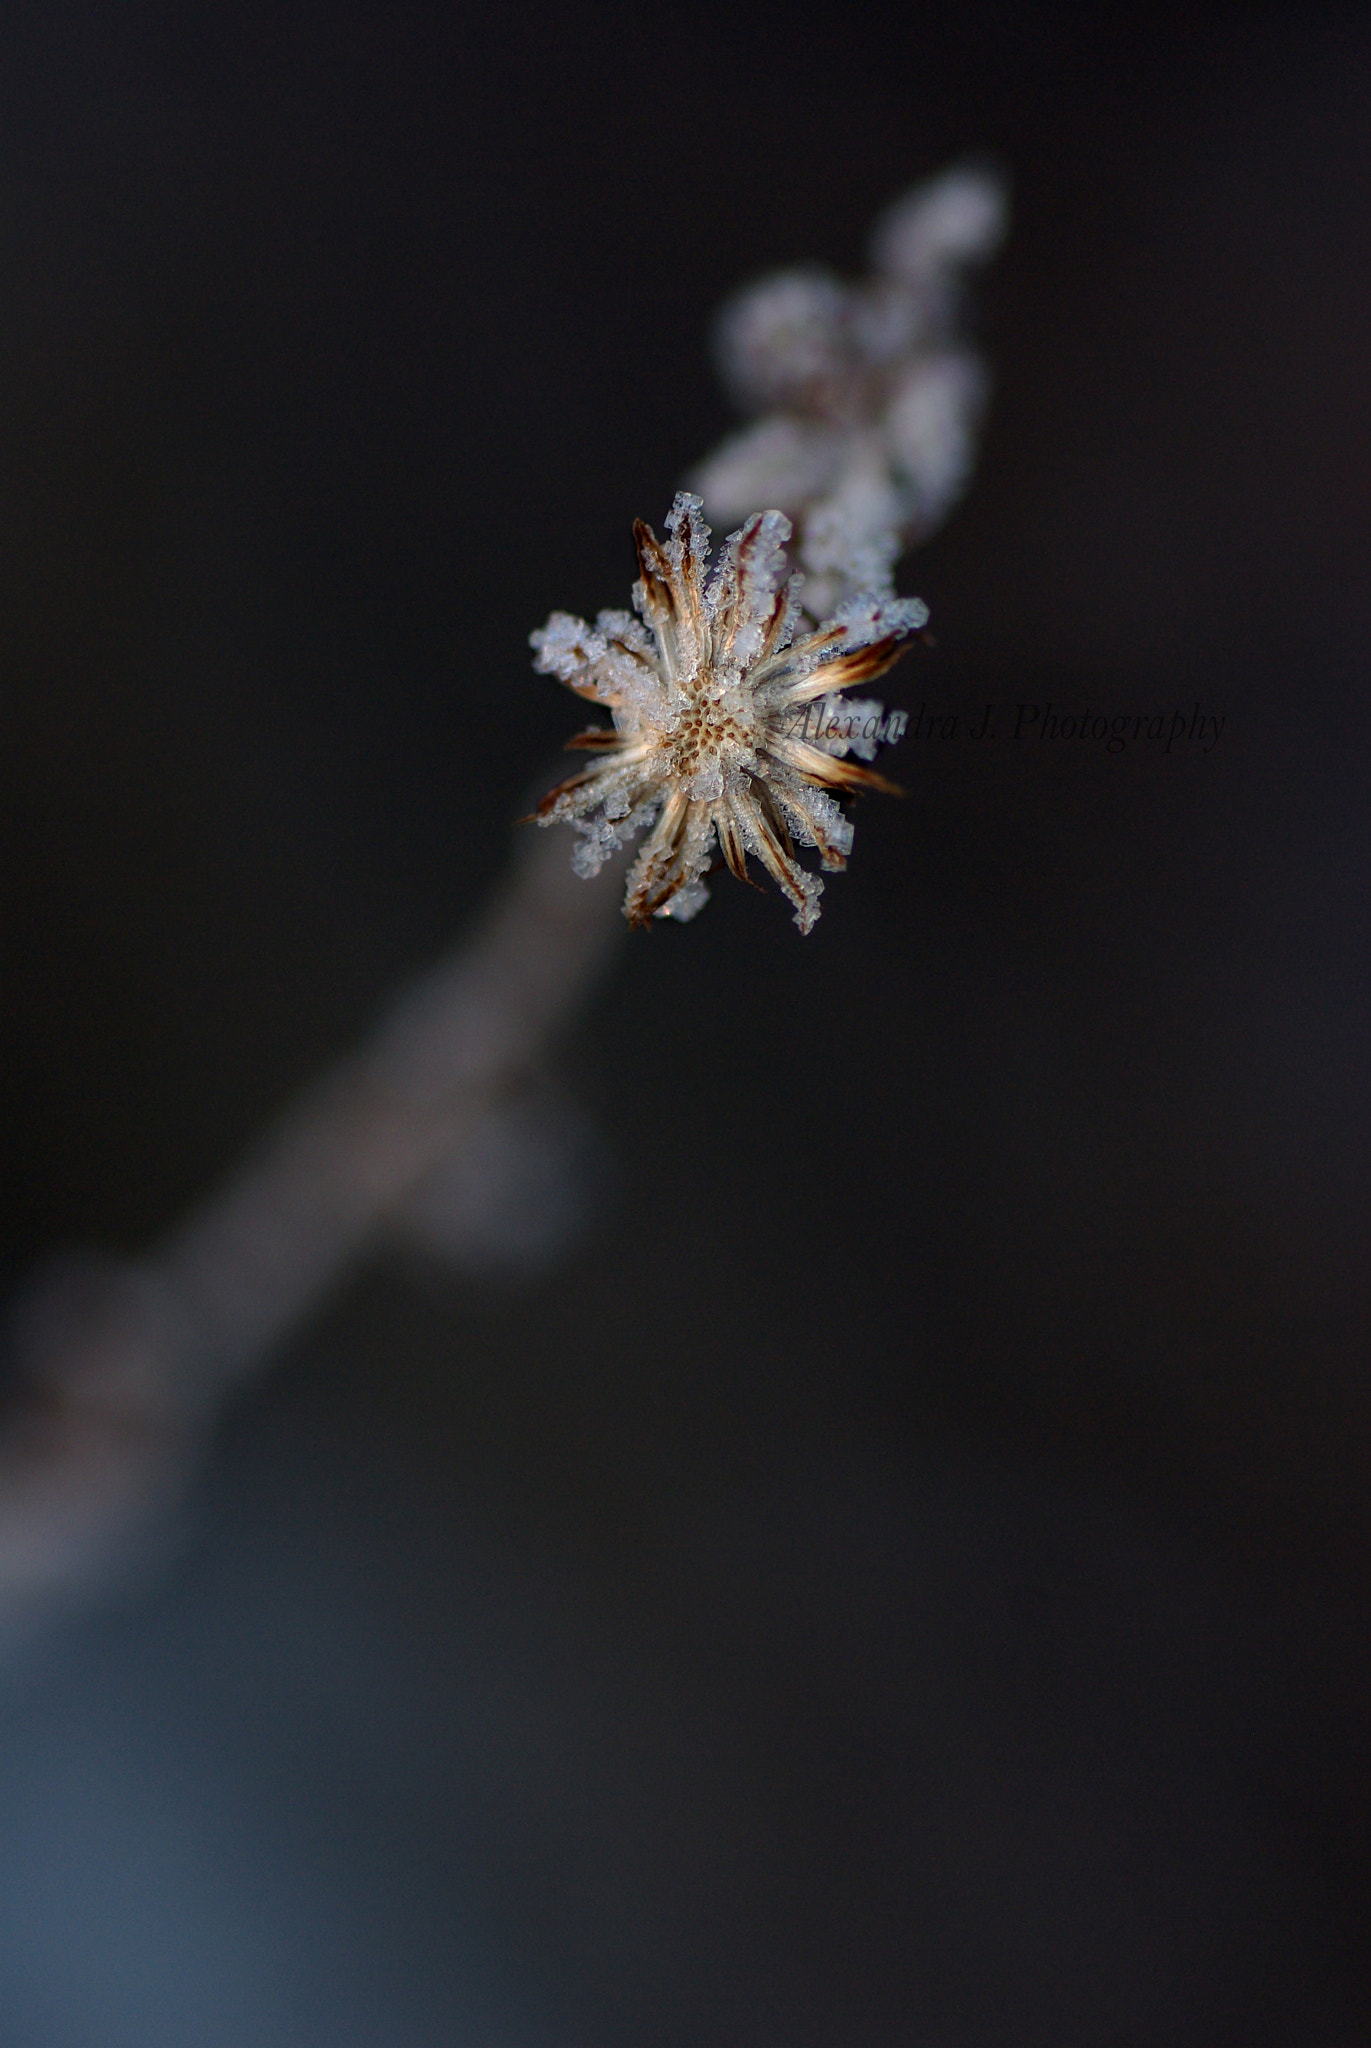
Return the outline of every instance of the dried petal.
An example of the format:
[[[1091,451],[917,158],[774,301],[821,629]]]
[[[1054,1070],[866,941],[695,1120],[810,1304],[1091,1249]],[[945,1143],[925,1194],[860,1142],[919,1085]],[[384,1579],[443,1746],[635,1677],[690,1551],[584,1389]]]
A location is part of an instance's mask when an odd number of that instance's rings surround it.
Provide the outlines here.
[[[810,699],[828,697],[890,666],[927,615],[921,602],[872,591],[793,644],[800,578],[785,574],[789,521],[777,509],[754,514],[726,541],[708,574],[708,536],[697,497],[682,492],[669,514],[665,543],[640,522],[635,528],[641,577],[635,596],[645,624],[623,613],[601,612],[595,628],[559,612],[534,639],[538,669],[613,707],[615,728],[595,727],[574,736],[571,747],[602,756],[550,792],[539,807],[538,822],[571,822],[580,836],[574,859],[578,872],[592,874],[635,833],[653,826],[629,873],[624,913],[638,927],[661,915],[686,920],[708,899],[703,879],[717,848],[732,874],[746,880],[748,856],[759,859],[794,906],[803,932],[817,920],[822,882],[800,864],[794,845],[812,846],[830,871],[845,866],[853,831],[830,791],[895,786],[844,758],[850,750],[871,756],[876,740],[850,731],[814,744],[807,732]],[[851,710],[878,726],[881,707],[862,702]]]

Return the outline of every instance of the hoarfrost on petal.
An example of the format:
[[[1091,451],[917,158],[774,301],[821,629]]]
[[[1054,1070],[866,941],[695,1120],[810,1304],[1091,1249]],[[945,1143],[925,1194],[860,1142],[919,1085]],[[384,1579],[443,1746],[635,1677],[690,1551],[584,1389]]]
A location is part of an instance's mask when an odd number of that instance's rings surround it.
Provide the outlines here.
[[[844,642],[837,652],[846,652],[853,648],[872,644],[892,634],[903,635],[917,630],[926,624],[929,615],[927,606],[921,599],[864,593],[844,603],[835,614],[835,623],[843,628]]]
[[[844,862],[853,845],[854,829],[834,798],[826,792],[797,782],[793,788],[778,781],[777,794],[795,837],[802,845],[819,847],[827,863],[835,867]]]
[[[736,820],[745,848],[764,864],[795,907],[794,921],[804,935],[810,933],[820,914],[819,901],[824,885],[822,879],[801,868],[798,862],[783,853],[755,805],[745,804],[738,807]],[[772,784],[779,795],[785,795],[785,771],[773,772]]]
[[[529,634],[529,643],[536,651],[535,672],[553,675],[564,682],[572,681],[605,652],[605,641],[581,619],[560,611],[551,614],[545,627]]]
[[[803,935],[809,935],[820,915],[819,899],[824,889],[823,879],[802,870],[796,870],[797,892],[802,899],[795,909],[793,920]]]
[[[722,766],[717,758],[713,758],[702,765],[685,785],[687,794],[693,801],[705,803],[716,803],[724,794],[724,774]]]
[[[877,747],[886,737],[883,721],[884,706],[876,700],[854,699],[836,695],[824,697],[808,709],[802,731],[797,734],[809,745],[838,758],[844,758],[850,752],[867,761],[875,759]]]
[[[884,706],[876,700],[844,699],[848,711],[846,737],[846,748],[859,758],[869,762],[875,759],[878,745],[889,737],[884,721]]]
[[[677,492],[665,522],[668,539],[665,550],[677,576],[688,576],[702,567],[708,555],[711,530],[702,517],[704,509],[702,497],[685,490]]]
[[[776,611],[777,594],[787,575],[786,547],[793,528],[783,512],[772,510],[755,516],[726,540],[704,599],[717,627],[716,654],[722,653],[744,669],[756,658]]]
[[[641,621],[629,611],[605,609],[597,615],[596,632],[611,650],[637,656],[650,661],[655,659],[656,649],[652,637]]]
[[[620,846],[619,836],[613,825],[607,821],[573,820],[575,828],[580,836],[572,851],[571,864],[574,872],[583,879],[591,879]]]
[[[571,856],[573,870],[584,879],[592,877],[639,832],[652,824],[656,816],[660,800],[655,791],[630,806],[633,792],[626,779],[610,790],[588,815],[576,816],[554,810],[541,823],[559,822],[564,818],[572,824],[579,837]]]

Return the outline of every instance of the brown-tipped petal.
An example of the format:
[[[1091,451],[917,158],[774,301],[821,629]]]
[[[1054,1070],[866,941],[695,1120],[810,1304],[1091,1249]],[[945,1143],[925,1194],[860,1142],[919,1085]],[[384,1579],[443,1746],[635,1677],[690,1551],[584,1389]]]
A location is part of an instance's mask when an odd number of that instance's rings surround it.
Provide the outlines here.
[[[781,645],[786,627],[791,624],[798,612],[799,600],[792,590],[791,582],[787,581],[778,590],[774,607],[765,629],[759,653],[759,660],[765,662],[773,656]]]
[[[604,771],[601,766],[597,765],[568,778],[551,789],[541,798],[535,811],[528,818],[517,820],[521,823],[547,817],[561,798],[580,788],[584,787],[599,778]]]
[[[812,670],[803,666],[802,659],[831,646],[837,646],[845,638],[845,629],[838,624],[821,631],[816,631],[777,653],[768,647],[767,653],[753,670],[753,680],[757,685],[766,684],[769,694],[787,701],[791,691],[800,687],[808,681]],[[804,670],[799,676],[794,673],[798,667]]]
[[[636,910],[630,910],[626,904],[626,914],[633,929],[643,928],[657,915],[685,885],[686,875],[682,866],[678,863],[650,894],[645,894]]]
[[[676,616],[676,603],[672,585],[672,568],[665,551],[651,527],[643,520],[635,520],[633,530],[640,570],[644,611],[664,650],[670,642],[673,654]]]
[[[822,885],[804,871],[794,856],[789,834],[768,792],[764,792],[766,803],[754,800],[763,792],[763,785],[754,784],[750,823],[757,842],[756,852],[780,889],[800,914],[804,929],[808,929],[817,915],[815,900]]]
[[[716,812],[716,827],[722,856],[731,874],[754,888],[758,886],[747,872],[746,863],[746,849],[740,834],[736,820],[730,807],[722,804]]]
[[[627,744],[624,736],[609,728],[598,727],[588,729],[569,738],[564,744],[565,750],[580,750],[606,752],[622,750]]]
[[[808,781],[814,784],[844,790],[873,790],[899,797],[908,795],[903,787],[879,774],[845,758],[834,756],[797,739],[781,739],[772,743],[769,750],[775,757],[793,767]]]
[[[856,684],[869,681],[885,673],[907,650],[907,642],[898,635],[891,635],[874,643],[822,663],[796,682],[783,688],[780,694],[783,702],[794,706],[828,694],[837,694]]]
[[[903,799],[909,794],[905,788],[876,771],[846,759],[833,759],[826,779],[844,790],[859,791],[873,791]]]
[[[624,909],[630,925],[638,928],[648,925],[655,911],[682,885],[684,877],[680,870],[680,855],[690,808],[689,800],[678,791],[669,798],[651,835],[640,851],[629,874]]]
[[[754,777],[750,793],[754,811],[759,813],[769,827],[772,834],[782,848],[787,859],[793,862],[794,856],[793,842],[784,816],[767,784],[759,778]]]
[[[618,692],[608,693],[603,688],[592,683],[581,684],[573,681],[565,683],[567,687],[585,700],[603,709],[614,709],[622,703],[622,697]]]
[[[716,637],[716,658],[730,656],[740,626],[754,615],[753,585],[757,575],[757,552],[766,517],[765,513],[755,513],[731,539],[720,562],[717,611],[715,615]],[[781,597],[774,594],[768,628],[775,625],[775,609]]]
[[[672,572],[672,587],[677,607],[681,645],[679,651],[681,669],[683,674],[707,654],[709,644],[703,605],[703,592],[708,546],[708,528],[698,524],[694,512],[682,507],[678,497],[675,518],[675,537],[680,549],[680,570]]]
[[[633,663],[642,678],[650,682],[659,681],[658,673],[655,663],[648,659],[640,648],[632,645],[616,634],[607,639],[607,647],[624,659]],[[614,701],[619,702],[622,698],[616,697]]]
[[[662,586],[669,594],[672,572],[669,557],[651,526],[641,519],[634,519],[633,533],[641,574],[650,589],[654,584]]]
[[[831,872],[841,872],[847,868],[847,852],[832,840],[829,824],[812,798],[807,799],[805,793],[790,791],[785,794],[785,803],[792,815],[803,821],[803,827],[811,836],[825,869]]]

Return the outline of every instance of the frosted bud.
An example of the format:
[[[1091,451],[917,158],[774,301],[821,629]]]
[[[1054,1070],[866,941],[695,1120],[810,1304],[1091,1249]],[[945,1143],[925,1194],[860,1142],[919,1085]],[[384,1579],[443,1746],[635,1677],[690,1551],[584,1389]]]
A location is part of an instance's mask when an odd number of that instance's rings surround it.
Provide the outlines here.
[[[715,332],[716,355],[726,384],[743,409],[793,408],[803,411],[822,407],[823,393],[844,377],[846,366],[845,326],[850,294],[829,272],[816,269],[778,273],[735,295],[720,309]]]
[[[1008,226],[1008,192],[1003,178],[987,167],[959,166],[918,187],[897,202],[877,222],[870,244],[873,267],[912,285],[921,284],[939,267],[985,261],[995,253]]]

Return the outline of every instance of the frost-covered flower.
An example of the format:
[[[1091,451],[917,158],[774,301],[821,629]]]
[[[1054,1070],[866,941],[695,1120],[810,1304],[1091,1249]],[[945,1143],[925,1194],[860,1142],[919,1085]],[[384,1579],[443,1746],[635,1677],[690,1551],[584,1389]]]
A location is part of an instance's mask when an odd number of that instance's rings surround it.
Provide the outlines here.
[[[794,842],[817,849],[824,869],[843,869],[854,835],[833,793],[896,786],[846,756],[872,757],[882,733],[879,704],[841,699],[838,693],[886,672],[928,615],[921,601],[887,595],[855,598],[798,639],[800,577],[787,575],[788,519],[778,510],[755,513],[726,541],[711,570],[701,499],[680,492],[669,515],[664,544],[642,521],[634,525],[641,575],[633,594],[636,613],[601,611],[594,626],[560,612],[531,637],[537,669],[612,712],[613,726],[592,728],[568,743],[605,757],[547,794],[536,815],[543,824],[570,821],[581,834],[573,865],[589,876],[636,832],[652,828],[629,873],[624,913],[635,927],[657,914],[689,919],[708,897],[703,877],[717,847],[732,874],[746,881],[746,857],[759,859],[795,907],[795,922],[807,933],[817,919],[823,882],[797,861]]]
[[[851,285],[816,267],[777,273],[745,288],[722,308],[715,332],[720,372],[742,410],[760,416],[714,452],[693,477],[710,515],[731,523],[757,502],[780,505],[797,525],[796,558],[808,574],[806,605],[816,617],[856,590],[888,590],[900,550],[929,536],[960,496],[970,475],[988,382],[985,366],[961,333],[964,272],[991,256],[1007,225],[1007,199],[1002,180],[988,170],[962,165],[911,191],[878,221],[871,243],[872,276]]]

